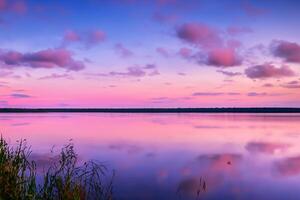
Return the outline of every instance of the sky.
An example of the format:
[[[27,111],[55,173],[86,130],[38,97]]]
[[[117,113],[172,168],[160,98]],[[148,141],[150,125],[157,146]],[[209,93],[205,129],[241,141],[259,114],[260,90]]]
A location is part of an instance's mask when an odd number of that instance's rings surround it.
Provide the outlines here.
[[[46,107],[188,107],[265,107],[269,106],[300,107],[300,28],[299,24],[300,14],[300,1],[292,0],[138,0],[0,0],[0,107],[23,107],[27,108]]]

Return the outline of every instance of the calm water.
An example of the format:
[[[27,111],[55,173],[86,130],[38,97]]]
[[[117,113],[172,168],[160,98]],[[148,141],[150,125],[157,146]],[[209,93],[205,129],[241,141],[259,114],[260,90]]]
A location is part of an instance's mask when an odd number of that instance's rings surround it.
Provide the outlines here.
[[[81,160],[94,159],[104,162],[108,168],[117,170],[114,182],[114,194],[119,199],[157,199],[196,199],[200,178],[206,182],[206,192],[200,192],[200,199],[300,199],[300,115],[286,114],[184,114],[57,114],[0,114],[0,130],[3,136],[13,145],[17,139],[26,138],[37,156],[46,157],[54,145],[58,149],[72,138]]]

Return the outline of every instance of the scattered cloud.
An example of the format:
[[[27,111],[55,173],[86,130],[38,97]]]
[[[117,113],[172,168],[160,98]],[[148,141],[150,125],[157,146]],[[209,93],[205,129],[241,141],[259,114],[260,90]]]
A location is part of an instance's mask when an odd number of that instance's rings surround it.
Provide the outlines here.
[[[31,98],[32,96],[26,94],[20,93],[12,93],[10,96],[10,97],[15,98]]]
[[[112,76],[126,76],[141,77],[146,75],[146,72],[140,68],[138,67],[128,67],[126,72],[111,72],[107,75]]]
[[[282,58],[287,62],[289,62],[300,63],[300,45],[297,43],[290,42],[281,40],[277,41],[273,41],[271,45],[271,49],[274,56]]]
[[[49,69],[54,68],[63,68],[68,70],[77,71],[81,70],[86,67],[82,61],[74,60],[70,51],[63,49],[45,49],[47,50],[36,51],[38,52],[23,53],[15,51],[8,51],[0,50],[0,62],[4,63],[6,68],[22,67],[39,68],[45,68]]]
[[[170,55],[168,51],[167,49],[166,51],[166,49],[162,47],[158,47],[157,49],[156,47],[156,52],[163,56],[163,57],[168,58]]]
[[[26,1],[22,0],[12,1],[14,0],[0,0],[0,11],[10,12],[20,14],[24,14],[28,11],[28,7],[26,3]]]
[[[160,23],[173,23],[177,21],[178,20],[178,16],[174,14],[166,14],[159,12],[155,12],[153,15],[153,20],[154,20]]]
[[[209,48],[222,46],[223,41],[220,35],[220,31],[217,30],[205,24],[197,23],[185,23],[177,28],[176,33],[178,38],[182,39],[182,40],[199,47],[205,48],[205,49]]]
[[[98,30],[91,31],[87,33],[87,35],[86,42],[87,46],[92,46],[98,44],[102,42],[106,39],[106,33],[103,31],[98,29]]]
[[[85,47],[89,48],[97,45],[105,41],[107,37],[105,32],[99,29],[96,29],[96,30],[81,32],[70,30],[66,31],[63,37],[63,46],[66,45],[74,43],[82,43]]]
[[[287,144],[280,143],[262,142],[249,142],[245,147],[249,152],[254,153],[272,154],[274,154],[278,152],[281,152],[287,149],[290,146]]]
[[[261,86],[263,87],[274,87],[274,85],[270,83],[266,83]]]
[[[127,48],[121,43],[116,43],[118,44],[115,44],[114,48],[116,53],[122,57],[125,58],[130,57],[134,55],[132,51]]]
[[[281,85],[281,87],[291,89],[296,89],[300,88],[300,81],[291,81],[287,83]]]
[[[142,68],[145,69],[156,69],[157,68],[156,65],[152,64],[147,64]]]
[[[229,67],[241,65],[242,61],[242,57],[239,56],[237,50],[241,46],[241,42],[234,40],[230,40],[226,41],[222,35],[222,31],[204,24],[198,23],[185,23],[177,28],[176,33],[178,38],[190,44],[199,49],[196,54],[192,54],[192,50],[184,48],[180,49],[179,54],[182,57],[188,59],[192,58],[192,59],[197,61],[197,63],[217,67]]]
[[[230,77],[237,76],[239,76],[243,74],[239,72],[234,72],[222,70],[218,70],[216,71]]]
[[[215,49],[211,51],[208,53],[208,57],[206,61],[206,64],[211,66],[220,67],[228,67],[237,66],[241,64],[241,59],[236,53],[234,49],[230,48],[224,48],[220,49]]]
[[[68,42],[66,43],[73,42],[77,42],[81,41],[82,38],[80,37],[82,36],[78,35],[80,34],[74,31],[70,30],[66,32],[63,38],[64,42]]]
[[[269,95],[265,92],[257,93],[259,92],[251,92],[247,93],[247,96],[252,97],[262,96],[266,96]]]
[[[263,15],[267,13],[267,10],[256,6],[257,5],[252,5],[254,4],[249,2],[251,1],[246,0],[245,2],[244,0],[241,6],[242,10],[249,16],[254,17]]]
[[[292,176],[300,174],[300,156],[297,156],[293,157],[289,157],[278,161],[274,163],[275,168],[278,173],[283,176]]]
[[[240,95],[240,93],[232,92],[225,93],[223,92],[196,92],[191,95],[193,96],[217,96],[226,95],[233,96]]]
[[[184,58],[187,59],[191,58],[193,54],[193,50],[188,48],[181,48],[178,52],[179,55]]]
[[[74,78],[70,75],[68,74],[59,74],[53,73],[53,74],[46,76],[40,77],[39,80],[55,79],[62,79],[60,78],[70,79],[70,80]]]
[[[248,95],[247,96],[252,97],[256,97],[271,96],[281,96],[286,94],[282,93],[273,93],[259,92],[250,92],[246,94]]]
[[[16,1],[15,1],[10,4],[10,9],[11,11],[19,14],[23,14],[26,13],[28,8],[26,3],[24,2],[26,1],[20,0]]]
[[[245,27],[235,26],[231,26],[226,29],[228,30],[226,30],[229,35],[234,36],[235,36],[248,33],[252,33],[253,31],[252,29]]]
[[[245,69],[245,73],[248,78],[255,79],[275,78],[287,77],[294,76],[295,74],[295,72],[286,65],[284,65],[278,68],[273,65],[274,64],[269,63],[265,63],[261,65],[258,65]]]
[[[9,71],[0,71],[0,78],[3,78],[13,75],[13,72]]]
[[[152,76],[158,75],[160,74],[155,65],[151,64],[147,64],[146,66],[134,66],[126,68],[126,71],[113,71],[106,73],[100,73],[88,74],[86,75],[97,76],[112,77],[116,76],[129,77],[137,77]]]

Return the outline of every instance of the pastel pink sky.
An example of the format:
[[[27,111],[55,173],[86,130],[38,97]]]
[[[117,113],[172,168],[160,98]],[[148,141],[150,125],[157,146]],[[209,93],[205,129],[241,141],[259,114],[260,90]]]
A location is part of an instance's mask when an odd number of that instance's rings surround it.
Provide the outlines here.
[[[300,29],[298,24],[300,3],[293,1],[262,2],[254,0],[228,1],[189,0],[155,1],[117,0],[109,1],[91,0],[72,3],[65,1],[54,2],[49,0],[42,1],[32,0],[0,0],[0,107],[230,107],[277,106],[300,107]]]

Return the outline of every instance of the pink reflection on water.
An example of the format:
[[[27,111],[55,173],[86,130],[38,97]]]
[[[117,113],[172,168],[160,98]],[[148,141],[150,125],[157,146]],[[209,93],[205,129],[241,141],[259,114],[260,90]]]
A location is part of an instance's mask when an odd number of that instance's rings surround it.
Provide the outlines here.
[[[213,199],[219,195],[225,194],[229,197],[243,197],[250,192],[257,199],[264,199],[268,194],[263,194],[260,185],[265,185],[273,191],[272,195],[273,199],[280,199],[277,188],[282,188],[279,192],[288,192],[300,198],[300,194],[294,185],[300,183],[300,173],[296,170],[289,170],[296,173],[289,173],[286,166],[295,165],[299,162],[290,158],[300,156],[300,145],[297,139],[300,135],[300,115],[274,114],[259,115],[253,114],[117,114],[96,114],[92,113],[78,114],[69,114],[54,113],[50,114],[0,114],[0,131],[13,145],[17,139],[26,138],[32,146],[32,152],[47,155],[54,144],[57,149],[72,139],[81,159],[96,159],[105,163],[108,167],[117,171],[116,182],[116,193],[122,199],[139,199],[145,196],[154,199],[163,199],[176,197],[176,191],[179,185],[187,182],[190,188],[186,187],[186,194],[191,197],[198,179],[202,177],[206,180],[207,186],[206,192],[202,194],[204,198]],[[278,172],[290,176],[277,176]],[[291,180],[284,177],[295,177]],[[133,188],[140,188],[133,191]]]

